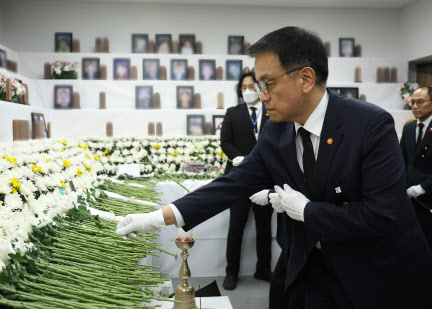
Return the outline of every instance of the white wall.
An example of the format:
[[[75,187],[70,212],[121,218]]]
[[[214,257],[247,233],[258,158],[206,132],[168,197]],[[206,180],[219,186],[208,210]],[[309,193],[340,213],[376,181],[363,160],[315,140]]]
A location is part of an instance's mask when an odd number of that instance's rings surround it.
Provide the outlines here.
[[[363,44],[363,57],[399,57],[399,10],[391,9],[386,10],[293,8],[284,8],[232,6],[168,5],[150,4],[97,2],[21,0],[5,1],[4,7],[7,12],[4,21],[8,30],[14,29],[6,34],[6,40],[9,47],[17,51],[50,52],[54,50],[54,31],[72,31],[75,37],[81,39],[81,52],[92,52],[96,36],[107,36],[110,40],[111,52],[130,52],[130,34],[134,32],[149,33],[152,40],[155,33],[171,33],[176,40],[179,33],[195,33],[198,40],[202,40],[205,54],[225,54],[227,49],[227,35],[245,35],[245,40],[252,43],[266,33],[284,26],[291,25],[301,26],[318,32],[325,41],[330,41],[332,45],[332,56],[338,55],[338,37],[355,37],[357,43]]]
[[[432,1],[426,0],[418,0],[401,10],[401,32],[399,35],[399,39],[404,58],[410,61],[431,56],[432,54],[432,41],[430,32],[432,28]]]
[[[5,21],[5,10],[3,9],[4,1],[2,0],[0,0],[0,44],[6,45],[4,33]]]

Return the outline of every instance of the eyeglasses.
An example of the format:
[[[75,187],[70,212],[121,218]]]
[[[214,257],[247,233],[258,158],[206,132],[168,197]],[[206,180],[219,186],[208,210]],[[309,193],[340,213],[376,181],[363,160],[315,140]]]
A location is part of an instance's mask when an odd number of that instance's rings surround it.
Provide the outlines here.
[[[428,101],[432,101],[432,100],[428,100],[421,99],[417,100],[410,100],[409,103],[410,106],[414,106],[416,103],[418,107],[421,107],[424,103],[424,102]]]
[[[296,71],[302,70],[304,67],[300,68],[298,68],[287,72],[279,76],[266,81],[258,82],[260,83],[256,82],[255,85],[254,83],[255,89],[258,93],[264,92],[266,94],[270,93],[269,92],[268,88],[269,84],[268,84],[269,82],[281,77],[285,75],[288,75]]]
[[[244,85],[241,87],[241,91],[243,92],[247,90],[248,89],[253,91],[257,90],[255,89],[255,85],[254,84],[250,84],[248,85]]]

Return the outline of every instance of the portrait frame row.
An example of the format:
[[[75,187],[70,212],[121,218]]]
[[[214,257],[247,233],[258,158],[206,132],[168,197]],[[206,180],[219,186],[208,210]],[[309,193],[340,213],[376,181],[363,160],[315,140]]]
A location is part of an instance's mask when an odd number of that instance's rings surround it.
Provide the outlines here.
[[[73,85],[54,85],[54,109],[63,109],[65,110],[73,108]],[[146,86],[135,86],[135,109],[154,109],[154,91],[152,86],[144,85]],[[176,109],[195,109],[195,93],[194,86],[176,86]]]
[[[82,58],[82,80],[98,80],[101,78],[100,69],[100,58]],[[113,61],[113,80],[131,80],[131,60],[128,58],[115,58]],[[160,59],[143,59],[142,67],[143,71],[142,78],[144,80],[160,80],[161,76],[160,71]],[[188,59],[170,59],[170,66],[171,70],[170,79],[178,81],[187,80],[188,63]],[[216,60],[212,59],[199,59],[199,80],[206,81],[216,80]],[[225,80],[237,81],[242,73],[243,69],[243,60],[229,59],[226,61]]]
[[[145,33],[131,33],[131,52],[143,54],[150,53],[150,47],[149,34]],[[73,33],[69,32],[55,32],[55,52],[59,52],[68,53],[73,51]],[[155,54],[173,54],[173,38],[172,34],[155,34]],[[178,40],[179,46],[177,54],[188,55],[196,54],[195,46],[196,42],[196,38],[195,34],[179,34],[179,38]],[[238,35],[228,35],[228,47],[227,52],[231,55],[244,55],[244,36]]]
[[[205,131],[205,115],[201,114],[188,114],[186,119],[187,123],[187,127],[186,131],[188,136],[200,136],[204,135]],[[221,130],[223,125],[224,115],[212,115],[212,134],[220,137]]]

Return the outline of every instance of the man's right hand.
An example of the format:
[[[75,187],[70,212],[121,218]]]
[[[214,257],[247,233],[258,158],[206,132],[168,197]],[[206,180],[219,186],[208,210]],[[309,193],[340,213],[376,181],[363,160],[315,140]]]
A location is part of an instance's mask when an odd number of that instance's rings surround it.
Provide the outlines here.
[[[128,214],[118,223],[116,233],[121,236],[125,236],[131,233],[151,233],[158,232],[166,227],[163,214],[161,209],[153,212],[141,214]]]
[[[244,159],[244,156],[238,156],[234,158],[232,162],[233,166],[235,166],[235,167],[241,164]]]

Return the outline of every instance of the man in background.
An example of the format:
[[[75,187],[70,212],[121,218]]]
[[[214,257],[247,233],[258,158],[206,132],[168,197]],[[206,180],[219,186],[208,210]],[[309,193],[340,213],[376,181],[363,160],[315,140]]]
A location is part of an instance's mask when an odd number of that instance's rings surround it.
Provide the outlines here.
[[[430,247],[432,248],[432,215],[431,211],[432,207],[432,120],[432,86],[421,86],[414,91],[411,98],[410,105],[416,120],[406,124],[403,130],[402,138],[400,142],[406,169],[408,186],[407,193],[413,204],[419,221]]]

